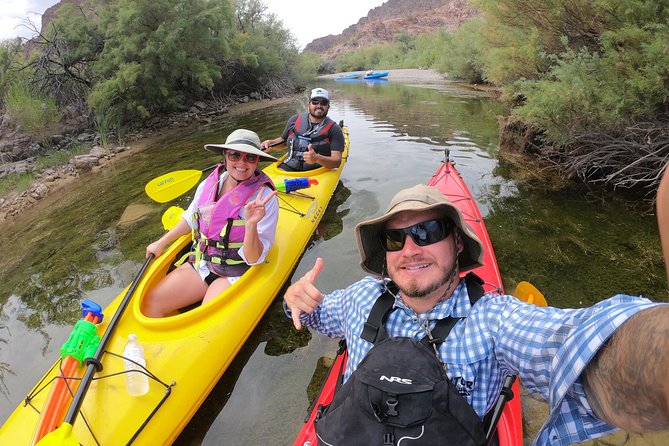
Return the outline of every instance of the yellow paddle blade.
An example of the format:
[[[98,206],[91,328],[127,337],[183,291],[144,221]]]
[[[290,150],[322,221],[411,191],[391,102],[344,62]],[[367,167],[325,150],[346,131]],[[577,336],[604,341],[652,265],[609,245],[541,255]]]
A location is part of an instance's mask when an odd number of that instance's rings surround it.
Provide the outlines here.
[[[182,170],[171,172],[160,176],[148,182],[145,187],[145,191],[148,196],[155,201],[161,203],[167,202],[182,195],[188,191],[199,182],[203,172],[199,170]]]
[[[548,306],[547,301],[544,296],[535,286],[530,283],[526,281],[519,282],[513,295],[519,299],[528,303],[537,305],[538,306]]]
[[[181,216],[184,211],[181,207],[173,206],[169,207],[162,216],[161,220],[163,224],[165,230],[169,230],[173,228],[178,223],[181,218]]]
[[[72,431],[73,427],[70,423],[64,423],[63,424],[45,436],[39,441],[38,441],[36,446],[79,446],[80,444]]]

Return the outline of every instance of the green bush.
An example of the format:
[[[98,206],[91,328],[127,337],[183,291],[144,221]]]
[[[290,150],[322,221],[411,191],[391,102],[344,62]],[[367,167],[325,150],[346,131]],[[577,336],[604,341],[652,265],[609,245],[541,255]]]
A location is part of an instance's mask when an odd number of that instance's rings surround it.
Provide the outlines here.
[[[19,38],[11,40],[0,41],[0,105],[3,104],[7,89],[16,79],[17,75],[17,67],[21,54],[21,43]]]
[[[63,149],[43,155],[38,155],[36,160],[34,169],[39,172],[44,169],[58,166],[66,164],[70,159],[77,155],[80,155],[86,153],[90,150],[90,144],[82,143],[74,146],[68,149]]]
[[[54,98],[42,97],[33,93],[25,82],[17,81],[11,84],[8,88],[5,97],[5,106],[12,120],[19,125],[24,132],[33,136],[41,141],[45,141],[52,135],[58,131],[62,115],[58,109]]]
[[[21,174],[14,173],[0,179],[0,196],[4,196],[11,192],[21,193],[28,188],[31,183],[33,179],[33,175],[31,173],[27,173]]]

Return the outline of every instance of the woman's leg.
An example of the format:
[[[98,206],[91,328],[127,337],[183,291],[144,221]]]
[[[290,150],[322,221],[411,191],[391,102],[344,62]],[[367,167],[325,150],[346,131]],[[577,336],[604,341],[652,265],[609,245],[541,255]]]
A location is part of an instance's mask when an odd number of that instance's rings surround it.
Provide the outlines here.
[[[211,283],[206,291],[204,298],[202,301],[203,304],[214,298],[220,294],[225,290],[231,286],[230,281],[225,277],[219,277]]]
[[[207,284],[203,281],[198,273],[194,269],[190,263],[184,263],[171,272],[152,289],[148,293],[145,298],[143,304],[143,313],[149,317],[164,317],[181,308],[194,303],[201,301],[207,292]]]

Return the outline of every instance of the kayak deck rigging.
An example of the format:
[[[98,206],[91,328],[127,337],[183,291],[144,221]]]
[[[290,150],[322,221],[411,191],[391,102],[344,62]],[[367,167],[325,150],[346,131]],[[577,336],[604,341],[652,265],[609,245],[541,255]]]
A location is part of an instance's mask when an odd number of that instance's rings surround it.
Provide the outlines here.
[[[70,381],[81,381],[81,377],[68,376],[62,372],[62,366],[63,360],[62,358],[50,368],[48,373],[40,380],[32,391],[28,394],[24,400],[24,406],[30,406],[36,413],[41,414],[41,410],[31,402],[44,391],[48,390],[53,382],[59,379],[64,380],[70,394],[74,396],[74,390],[69,384]],[[94,377],[92,381],[98,381],[130,373],[143,373],[150,379],[158,383],[164,387],[165,391],[162,397],[156,404],[151,412],[127,442],[127,445],[132,444],[137,437],[172,393],[172,388],[177,384],[174,381],[168,384],[159,378],[146,367],[136,363],[137,366],[141,367],[142,371],[122,371]],[[101,445],[87,420],[85,414],[80,410],[80,416],[97,445]],[[112,351],[104,350],[104,356],[109,355],[117,358],[122,361],[125,360],[133,360]],[[44,382],[57,365],[61,373]]]

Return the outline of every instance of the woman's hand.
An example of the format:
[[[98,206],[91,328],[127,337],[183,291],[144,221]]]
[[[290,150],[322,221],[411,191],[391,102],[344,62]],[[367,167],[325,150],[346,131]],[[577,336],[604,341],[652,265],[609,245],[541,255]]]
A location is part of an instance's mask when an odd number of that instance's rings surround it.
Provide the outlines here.
[[[244,214],[246,222],[255,226],[265,215],[265,206],[267,202],[275,196],[278,192],[275,190],[262,199],[259,193],[256,199],[246,204],[244,208]]]
[[[156,258],[160,256],[164,250],[164,244],[160,241],[162,240],[158,240],[154,242],[147,246],[146,251],[146,258],[148,258],[150,254],[154,254]]]

